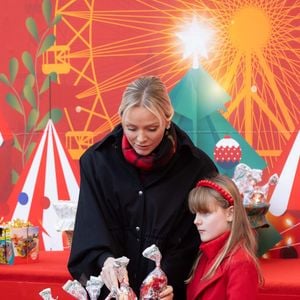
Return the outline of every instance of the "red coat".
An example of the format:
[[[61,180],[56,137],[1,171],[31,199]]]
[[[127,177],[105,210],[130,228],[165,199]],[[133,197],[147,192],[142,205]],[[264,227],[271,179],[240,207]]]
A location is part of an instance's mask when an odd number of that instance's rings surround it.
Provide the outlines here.
[[[225,243],[228,237],[229,233],[225,233],[221,237],[209,242],[201,244],[200,248],[203,253],[195,273],[193,280],[188,284],[187,291],[187,300],[257,300],[258,284],[258,274],[254,262],[247,254],[244,249],[239,248],[234,252],[230,258],[225,258],[220,266],[212,277],[206,280],[200,281],[200,279],[207,271],[212,264],[216,255]]]

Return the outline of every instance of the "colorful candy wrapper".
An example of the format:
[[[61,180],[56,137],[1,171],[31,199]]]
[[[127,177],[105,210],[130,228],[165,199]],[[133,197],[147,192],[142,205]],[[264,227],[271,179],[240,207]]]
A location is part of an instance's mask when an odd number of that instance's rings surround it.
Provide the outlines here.
[[[96,276],[91,276],[89,280],[87,281],[86,285],[86,289],[89,295],[90,300],[97,300],[100,294],[102,286],[104,285],[104,283],[101,277],[102,276],[94,277]]]
[[[106,300],[112,299],[116,299],[120,300],[124,298],[124,299],[129,300],[137,300],[137,297],[134,292],[125,279],[126,279],[127,275],[127,266],[129,262],[128,258],[124,256],[121,257],[114,260],[114,266],[113,266],[120,285],[119,289],[113,287],[110,293],[106,298]]]
[[[63,288],[64,290],[75,298],[79,300],[87,300],[88,298],[87,292],[86,291],[82,285],[76,280],[69,280],[64,284]]]
[[[51,288],[47,288],[43,290],[38,294],[43,298],[41,299],[48,300],[57,300],[58,298],[59,297],[53,298],[52,295]]]
[[[155,300],[160,300],[159,295],[162,290],[166,288],[167,284],[167,276],[163,271],[160,266],[161,258],[161,254],[157,246],[153,244],[153,245],[147,248],[143,252],[143,256],[155,262],[156,266],[154,270],[148,274],[148,275],[144,280],[140,288],[140,300],[144,300],[148,299]]]

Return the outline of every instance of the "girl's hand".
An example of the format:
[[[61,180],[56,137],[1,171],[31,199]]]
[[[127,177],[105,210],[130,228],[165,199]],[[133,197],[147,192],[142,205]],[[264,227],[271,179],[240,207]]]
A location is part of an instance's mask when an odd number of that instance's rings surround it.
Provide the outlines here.
[[[110,257],[105,260],[100,276],[101,275],[103,281],[107,288],[111,291],[113,287],[117,289],[119,288],[119,285],[116,273],[114,267],[113,268],[114,262],[114,258],[112,257]]]
[[[167,285],[165,289],[159,294],[159,296],[161,300],[172,300],[174,296],[173,291],[173,287],[169,285]]]

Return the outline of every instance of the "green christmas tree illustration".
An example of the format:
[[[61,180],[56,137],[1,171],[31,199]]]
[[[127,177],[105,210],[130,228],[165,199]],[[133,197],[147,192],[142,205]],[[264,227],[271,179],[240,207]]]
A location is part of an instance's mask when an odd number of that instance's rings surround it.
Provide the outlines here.
[[[266,163],[230,123],[224,118],[220,112],[225,110],[225,103],[229,101],[230,97],[206,71],[199,66],[198,68],[189,70],[185,75],[170,92],[170,97],[175,110],[174,122],[186,131],[192,140],[198,147],[204,151],[214,160],[214,152],[216,144],[225,136],[229,136],[237,142],[241,146],[242,156],[239,162],[247,164],[252,168],[263,169],[266,167]],[[218,164],[221,172],[231,177],[235,168],[225,168]]]
[[[194,144],[204,151],[215,161],[215,151],[217,143],[225,137],[229,136],[236,141],[240,148],[241,154],[241,158],[230,165],[221,164],[216,162],[220,172],[232,178],[235,167],[239,162],[244,163],[255,169],[263,169],[267,166],[265,162],[243,137],[222,115],[220,111],[225,111],[225,103],[229,101],[230,97],[208,73],[200,66],[196,68],[190,69],[185,75],[170,92],[170,96],[175,112],[173,120],[177,125],[187,132]],[[275,245],[281,238],[279,234],[271,224],[268,228],[258,229],[259,251],[258,255],[262,255]]]

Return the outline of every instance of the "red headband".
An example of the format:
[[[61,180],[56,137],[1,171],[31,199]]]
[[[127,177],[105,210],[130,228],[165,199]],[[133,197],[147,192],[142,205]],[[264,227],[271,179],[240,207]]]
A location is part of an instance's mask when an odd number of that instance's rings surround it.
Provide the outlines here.
[[[224,189],[219,185],[211,181],[207,180],[201,180],[197,182],[196,187],[204,186],[205,187],[209,187],[213,189],[219,193],[229,204],[230,206],[233,205],[234,205],[234,200],[232,196]]]

